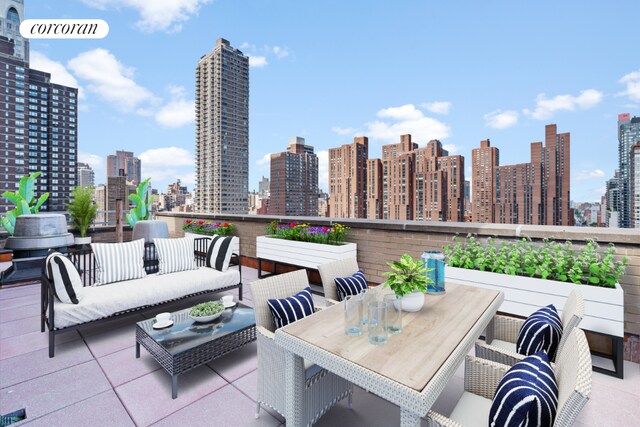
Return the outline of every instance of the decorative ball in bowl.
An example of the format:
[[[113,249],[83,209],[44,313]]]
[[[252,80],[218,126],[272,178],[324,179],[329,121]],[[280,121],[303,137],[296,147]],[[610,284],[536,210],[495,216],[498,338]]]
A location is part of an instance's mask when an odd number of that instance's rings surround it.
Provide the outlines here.
[[[218,301],[211,301],[196,305],[189,310],[189,317],[196,322],[202,323],[209,322],[214,320],[220,316],[224,310],[224,304]]]

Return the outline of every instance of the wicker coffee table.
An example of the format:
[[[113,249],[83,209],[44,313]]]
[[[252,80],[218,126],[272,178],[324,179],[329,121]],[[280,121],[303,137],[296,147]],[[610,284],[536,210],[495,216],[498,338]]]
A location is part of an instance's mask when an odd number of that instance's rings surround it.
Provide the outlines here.
[[[235,307],[225,310],[219,318],[209,323],[196,323],[188,317],[188,309],[171,313],[171,318],[174,322],[173,326],[163,329],[154,329],[155,318],[136,323],[136,358],[140,358],[140,344],[150,353],[172,377],[172,395],[173,399],[177,398],[177,379],[179,375],[250,343],[256,339],[255,316],[253,308],[248,307],[238,303]]]

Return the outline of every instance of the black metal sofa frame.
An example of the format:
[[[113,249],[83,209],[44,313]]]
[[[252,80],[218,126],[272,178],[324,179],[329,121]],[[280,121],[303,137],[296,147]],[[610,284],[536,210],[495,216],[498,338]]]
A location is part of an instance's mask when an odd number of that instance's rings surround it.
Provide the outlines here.
[[[56,299],[54,292],[54,286],[45,273],[45,261],[43,264],[41,278],[41,332],[45,332],[45,324],[49,333],[49,358],[54,357],[55,336],[59,334],[72,331],[84,326],[105,322],[152,307],[161,306],[165,304],[198,296],[211,293],[217,293],[237,288],[239,292],[239,299],[243,300],[242,268],[239,254],[233,253],[231,259],[232,265],[237,265],[240,275],[240,280],[238,284],[222,288],[194,293],[160,303],[132,308],[100,319],[62,328],[55,328],[54,306]],[[83,286],[90,286],[95,282],[97,274],[97,264],[89,245],[79,248],[73,248],[66,254],[79,271],[83,281]],[[157,273],[159,266],[154,243],[145,243],[144,267],[147,274]],[[206,257],[209,238],[194,238],[194,252],[196,263],[198,267],[206,265]]]

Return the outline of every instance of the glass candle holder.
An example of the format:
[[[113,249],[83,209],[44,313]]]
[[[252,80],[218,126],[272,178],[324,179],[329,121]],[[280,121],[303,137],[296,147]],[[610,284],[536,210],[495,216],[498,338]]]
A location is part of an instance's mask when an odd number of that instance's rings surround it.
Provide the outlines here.
[[[388,339],[388,334],[386,324],[387,324],[386,320],[387,310],[386,308],[387,304],[379,301],[375,301],[368,304],[368,337],[369,343],[376,345],[383,345],[387,343]]]
[[[359,336],[363,334],[362,315],[362,303],[359,295],[354,296],[350,295],[345,298],[344,310],[345,328],[345,334],[349,336]]]
[[[402,332],[402,297],[394,294],[386,294],[383,301],[386,305],[386,328],[389,334],[398,334]]]

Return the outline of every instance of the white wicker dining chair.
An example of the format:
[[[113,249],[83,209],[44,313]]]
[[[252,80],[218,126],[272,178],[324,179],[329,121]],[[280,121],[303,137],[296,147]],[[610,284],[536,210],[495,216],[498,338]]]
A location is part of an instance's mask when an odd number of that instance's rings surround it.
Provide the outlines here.
[[[475,356],[510,366],[527,357],[516,352],[516,344],[521,327],[525,320],[501,315],[496,315],[489,324],[485,332],[485,341],[477,341],[475,347]],[[584,301],[581,292],[574,288],[569,295],[563,308],[561,318],[563,329],[562,335],[558,346],[558,350],[557,354],[559,354],[572,330],[578,326],[584,315]]]
[[[442,426],[455,427],[486,426],[488,421],[493,397],[496,389],[505,373],[509,370],[509,366],[467,355],[465,366],[464,391],[449,418],[431,410],[427,415],[427,425],[431,427],[438,427]],[[568,335],[564,346],[558,356],[553,368],[558,386],[558,401],[557,410],[554,426],[567,427],[573,425],[577,416],[588,400],[591,392],[592,373],[590,351],[583,331],[574,327]]]
[[[267,303],[267,299],[278,299],[290,297],[309,286],[306,270],[299,270],[292,272],[270,277],[251,283],[251,288],[256,319],[258,358],[257,402],[256,411],[256,419],[259,415],[262,404],[267,406],[284,416],[286,404],[286,380],[285,351],[281,346],[274,341],[275,326]],[[353,389],[351,383],[329,372],[314,364],[305,361],[304,365],[305,373],[305,406],[304,410],[306,425],[310,426],[314,423],[335,404],[348,396],[350,408]]]
[[[349,277],[356,273],[359,269],[356,257],[353,257],[321,264],[318,267],[323,287],[324,295],[328,303],[335,303],[339,301],[335,279],[343,277]]]

